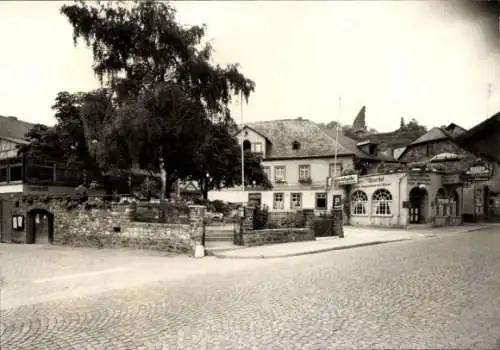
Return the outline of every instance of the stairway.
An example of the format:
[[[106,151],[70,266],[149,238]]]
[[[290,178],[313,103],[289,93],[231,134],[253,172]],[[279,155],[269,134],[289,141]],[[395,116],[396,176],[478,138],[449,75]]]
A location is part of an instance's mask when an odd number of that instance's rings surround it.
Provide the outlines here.
[[[206,255],[214,255],[214,253],[231,250],[240,249],[244,247],[235,245],[233,243],[233,236],[236,229],[239,229],[236,224],[228,223],[223,224],[211,224],[205,226],[205,251]]]

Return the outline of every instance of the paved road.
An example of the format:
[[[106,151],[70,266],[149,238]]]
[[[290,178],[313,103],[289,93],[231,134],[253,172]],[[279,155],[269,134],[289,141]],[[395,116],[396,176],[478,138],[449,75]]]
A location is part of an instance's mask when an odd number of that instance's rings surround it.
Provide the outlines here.
[[[77,251],[77,256],[92,256],[92,262],[101,256],[100,263],[94,263],[93,268],[101,268],[101,274],[89,275],[74,273],[58,279],[57,275],[36,280],[28,287],[33,272],[25,272],[26,277],[15,276],[13,267],[7,275],[5,289],[10,291],[2,310],[0,332],[2,349],[293,349],[360,348],[461,348],[500,349],[500,232],[483,231],[457,235],[274,260],[244,261],[205,259],[193,262],[155,256],[132,257],[132,253],[116,253],[117,257],[106,259],[104,253]],[[34,292],[41,289],[38,299],[22,299],[26,305],[16,306],[15,290],[22,296],[29,287]],[[107,281],[115,287],[104,286],[99,290],[84,290],[84,285],[103,284]],[[128,268],[127,272],[111,269],[115,259]],[[65,292],[51,297],[59,299],[51,301],[48,295],[58,288],[66,288]],[[45,255],[48,251],[32,249],[30,256]],[[191,266],[188,277],[182,277],[183,266]],[[162,267],[166,271],[160,279],[154,279]],[[199,273],[201,265],[206,266],[206,274]],[[52,255],[63,254],[61,250],[53,250]],[[138,278],[138,283],[123,282]],[[139,267],[147,271],[139,273]]]

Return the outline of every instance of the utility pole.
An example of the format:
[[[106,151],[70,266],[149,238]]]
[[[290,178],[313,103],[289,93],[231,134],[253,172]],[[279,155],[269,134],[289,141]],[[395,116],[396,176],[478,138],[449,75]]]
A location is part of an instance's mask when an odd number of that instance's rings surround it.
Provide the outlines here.
[[[243,120],[243,92],[241,92],[240,95],[240,122],[241,128],[240,132],[241,136],[241,161],[242,193],[242,208],[244,208],[245,204],[245,184],[244,157],[244,148],[243,144],[244,142],[243,127],[244,129]]]
[[[334,162],[332,178],[332,209],[333,211],[334,201],[335,183],[335,179],[337,171],[337,161],[338,147],[339,125],[341,109],[341,104],[342,100],[340,95],[338,101],[337,121],[336,126],[335,151],[334,149]]]
[[[490,117],[489,116],[489,105],[492,92],[492,84],[490,83],[488,83],[487,88],[486,109],[486,118]]]

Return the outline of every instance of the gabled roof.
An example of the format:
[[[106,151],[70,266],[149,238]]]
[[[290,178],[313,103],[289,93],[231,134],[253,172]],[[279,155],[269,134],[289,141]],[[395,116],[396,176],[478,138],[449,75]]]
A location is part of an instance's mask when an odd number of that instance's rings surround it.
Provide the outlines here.
[[[1,139],[17,144],[21,144],[26,145],[30,143],[30,142],[25,139],[19,139],[8,137],[0,136],[0,140]]]
[[[426,133],[411,143],[410,142],[410,146],[429,142],[434,141],[445,139],[449,139],[450,135],[444,131],[443,132],[443,128],[435,127],[431,129]]]
[[[248,124],[243,124],[243,129],[242,127],[243,131],[245,128],[250,130],[254,132],[265,139],[267,140],[265,141],[271,142],[267,137],[257,130],[252,127]],[[235,134],[235,136],[239,134],[242,130],[238,130]]]
[[[33,128],[35,124],[19,120],[17,118],[13,117],[0,116],[0,137],[5,137],[13,139],[21,140],[25,140],[25,134],[29,132]]]
[[[338,138],[338,142],[350,151],[356,156],[363,159],[373,160],[386,161],[394,161],[393,158],[381,155],[375,156],[369,154],[361,150],[358,146],[358,141],[346,136],[339,133]],[[334,129],[325,129],[324,130],[334,141],[336,137],[336,133]]]
[[[299,118],[297,119],[287,119],[257,122],[244,124],[270,141],[271,145],[266,153],[266,159],[273,158],[298,158],[334,156],[336,147],[335,140],[315,123],[306,119]],[[345,147],[340,141],[337,150],[337,155],[350,155],[354,153]],[[300,145],[299,149],[293,149],[292,144],[297,141]]]
[[[456,137],[467,131],[468,130],[454,123],[450,123],[445,129],[445,131],[452,135],[454,137]]]
[[[454,140],[456,143],[466,150],[472,153],[493,161],[500,162],[500,156],[498,150],[498,146],[500,146],[499,133],[500,135],[500,111],[489,118],[478,124],[471,129],[457,136]],[[479,143],[480,140],[488,141],[484,143]]]

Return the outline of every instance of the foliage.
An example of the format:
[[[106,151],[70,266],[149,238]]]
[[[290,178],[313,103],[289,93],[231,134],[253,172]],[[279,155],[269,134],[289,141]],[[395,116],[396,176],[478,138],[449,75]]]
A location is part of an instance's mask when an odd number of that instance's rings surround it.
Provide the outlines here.
[[[226,123],[211,123],[205,131],[204,140],[198,149],[196,155],[196,162],[197,166],[189,177],[199,183],[203,198],[207,199],[208,191],[214,189],[219,189],[223,187],[231,187],[237,185],[241,185],[241,149],[236,139],[230,133],[230,129]],[[254,182],[267,188],[270,188],[270,183],[263,170],[260,157],[250,152],[245,152],[244,156],[245,178],[245,185],[248,186]]]
[[[176,179],[192,178],[200,181],[205,195],[209,189],[238,183],[236,143],[229,132],[235,128],[228,107],[236,94],[247,99],[255,87],[255,83],[243,75],[236,64],[224,66],[212,64],[212,47],[203,43],[206,28],[199,26],[182,26],[176,21],[175,11],[171,5],[161,2],[150,1],[134,2],[130,7],[119,1],[98,3],[82,2],[62,6],[61,11],[72,25],[75,44],[81,39],[92,50],[94,61],[93,70],[110,92],[109,97],[110,104],[103,103],[103,99],[92,99],[97,114],[88,113],[84,120],[85,131],[89,136],[85,139],[99,139],[99,163],[101,167],[129,168],[135,165],[151,171],[163,170],[163,189],[167,197]],[[263,182],[262,170],[257,160],[249,156],[245,165],[248,169],[249,178],[244,180]]]
[[[253,229],[255,230],[259,230],[263,229],[267,227],[269,213],[267,208],[263,208],[263,209],[259,208],[255,208],[253,211]]]
[[[333,218],[329,217],[315,217],[311,222],[311,229],[313,230],[315,237],[333,236],[334,234],[333,228],[334,220]]]
[[[404,131],[411,131],[417,134],[423,134],[427,132],[427,128],[424,126],[419,124],[417,120],[413,118],[407,123],[406,124],[404,118],[401,118],[401,121],[399,130]]]

